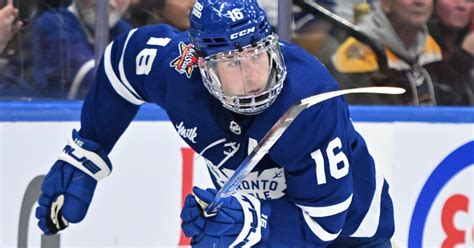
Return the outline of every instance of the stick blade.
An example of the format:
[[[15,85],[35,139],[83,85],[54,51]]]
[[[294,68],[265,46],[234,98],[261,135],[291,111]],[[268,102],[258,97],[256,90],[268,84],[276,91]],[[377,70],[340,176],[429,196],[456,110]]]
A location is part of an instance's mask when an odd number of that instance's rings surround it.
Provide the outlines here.
[[[348,94],[362,93],[375,94],[392,94],[392,95],[405,93],[405,89],[397,87],[363,87],[361,88],[357,88],[340,90],[328,92],[309,97],[301,100],[301,104],[306,104],[306,108],[310,107],[316,104],[329,99],[335,97]]]
[[[372,87],[358,88],[362,91],[358,93],[366,93],[385,94],[390,94],[394,95],[398,94],[402,94],[406,92],[406,90],[402,88],[398,87],[393,87],[384,86],[380,87]]]

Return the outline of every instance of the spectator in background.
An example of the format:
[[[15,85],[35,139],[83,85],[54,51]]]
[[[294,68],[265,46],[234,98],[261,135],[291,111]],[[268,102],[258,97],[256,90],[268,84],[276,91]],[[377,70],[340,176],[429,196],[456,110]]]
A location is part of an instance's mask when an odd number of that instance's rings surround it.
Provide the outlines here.
[[[438,70],[438,82],[435,86],[438,103],[440,105],[474,105],[474,96],[472,83],[474,80],[472,73],[474,66],[474,33],[470,26],[474,24],[470,22],[473,17],[474,3],[463,0],[435,0],[434,9],[434,13],[429,23],[429,28],[430,32],[436,41],[441,47],[443,55],[443,59],[439,65]]]
[[[13,6],[13,0],[8,0],[5,6],[0,6],[0,54],[3,53],[7,45],[14,35],[22,26],[22,22],[18,20],[19,10]],[[3,81],[0,77],[0,96],[4,92],[11,92],[10,86],[7,82]],[[0,71],[4,67],[8,60],[2,57],[0,60]]]
[[[332,24],[324,19],[314,15],[310,13],[307,13],[299,8],[294,8],[294,32],[290,40],[303,48],[310,53],[319,58],[322,52],[324,46],[330,37],[331,34]],[[336,5],[335,0],[315,0],[316,3],[329,10],[333,12]]]
[[[353,23],[357,23],[357,19],[361,14],[365,14],[367,12],[362,11],[362,12],[358,9],[362,5],[364,9],[366,5],[370,6],[374,6],[378,1],[379,0],[335,0],[336,4],[335,11],[336,14],[345,19]]]
[[[93,78],[94,57],[94,37],[96,21],[96,17],[95,0],[75,0],[69,7],[46,12],[37,19],[33,25],[32,29],[33,39],[37,41],[33,43],[33,50],[36,51],[33,60],[35,85],[38,92],[43,92],[43,96],[58,98],[67,98],[71,99],[84,97],[89,85]],[[110,40],[115,39],[118,35],[128,32],[132,27],[125,21],[121,19],[128,7],[129,0],[109,0],[109,15],[108,22],[110,29]]]
[[[18,10],[13,5],[13,0],[8,0],[6,5],[0,8],[0,53],[2,53],[8,43],[13,36],[20,28],[22,24],[18,19]]]
[[[292,29],[293,33],[291,37],[292,42],[300,46],[310,53],[317,57],[319,57],[320,52],[326,41],[331,30],[331,24],[325,20],[314,16],[314,15],[303,10],[294,4],[293,11]],[[266,11],[269,22],[274,28],[278,28],[278,1],[272,0],[258,0],[259,5]],[[314,2],[331,11],[333,11],[336,5],[334,0],[313,0]]]
[[[190,26],[189,17],[190,12],[196,0],[140,0],[130,8],[129,13],[129,18],[128,18],[134,27],[138,27],[150,24],[156,24],[163,23],[168,24],[182,31],[188,30]]]
[[[8,0],[6,5],[0,8],[0,53],[2,53],[8,43],[15,33],[19,30],[22,25],[21,21],[18,20],[18,10],[13,5],[13,0]]]
[[[374,10],[362,20],[359,26],[364,33],[374,40],[380,42],[385,50],[380,52],[386,54],[388,68],[381,67],[383,61],[378,61],[374,48],[371,48],[351,37],[346,40],[336,51],[332,59],[335,75],[343,88],[354,88],[366,86],[398,86],[406,89],[407,93],[400,96],[350,96],[346,97],[349,103],[358,104],[390,104],[413,105],[433,105],[437,104],[433,82],[436,78],[434,71],[435,66],[442,58],[441,49],[428,32],[426,24],[432,12],[433,0],[380,0],[380,5],[376,6]]]
[[[30,53],[26,60],[19,58],[6,65],[0,73],[0,81],[4,80],[10,82],[10,87],[15,90],[0,92],[1,96],[11,96],[15,95],[44,98],[64,98],[75,99],[84,97],[93,78],[94,58],[94,39],[96,15],[95,11],[95,0],[75,0],[66,8],[58,8],[45,11],[33,21],[22,48]],[[130,24],[121,18],[128,8],[129,0],[109,0],[109,13],[110,41],[122,33],[128,32],[131,28]]]

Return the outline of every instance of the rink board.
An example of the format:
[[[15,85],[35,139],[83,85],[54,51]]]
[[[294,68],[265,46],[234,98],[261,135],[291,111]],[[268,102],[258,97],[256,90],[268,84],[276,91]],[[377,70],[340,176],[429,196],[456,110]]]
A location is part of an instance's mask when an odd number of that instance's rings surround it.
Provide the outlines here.
[[[179,215],[183,197],[191,185],[210,186],[210,181],[203,161],[194,154],[175,132],[164,111],[154,106],[146,105],[119,141],[110,155],[114,168],[111,176],[100,182],[87,217],[82,223],[72,226],[62,234],[46,238],[41,236],[34,217],[35,202],[42,177],[52,165],[73,128],[79,128],[80,102],[0,102],[0,247],[176,247],[187,242],[181,237]],[[473,243],[474,203],[474,109],[468,108],[351,107],[351,115],[357,129],[363,134],[378,165],[382,168],[390,184],[395,207],[396,232],[393,241],[402,247],[440,247],[444,244],[464,245],[471,248]]]

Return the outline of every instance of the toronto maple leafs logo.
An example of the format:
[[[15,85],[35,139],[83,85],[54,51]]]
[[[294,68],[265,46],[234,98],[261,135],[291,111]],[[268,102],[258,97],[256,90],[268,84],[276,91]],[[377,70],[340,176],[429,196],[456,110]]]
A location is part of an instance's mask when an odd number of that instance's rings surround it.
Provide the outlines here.
[[[179,47],[180,55],[171,62],[170,65],[172,67],[179,73],[182,74],[186,74],[187,77],[190,78],[192,74],[194,68],[197,67],[198,59],[196,52],[193,45],[191,44],[186,45],[185,43],[181,42],[180,42],[178,46]]]

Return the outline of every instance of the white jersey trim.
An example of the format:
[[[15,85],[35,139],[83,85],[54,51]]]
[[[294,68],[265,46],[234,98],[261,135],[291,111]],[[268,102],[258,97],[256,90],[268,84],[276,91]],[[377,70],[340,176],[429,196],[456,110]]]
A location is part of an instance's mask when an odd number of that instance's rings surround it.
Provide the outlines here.
[[[334,240],[338,237],[342,230],[342,229],[337,233],[331,233],[327,231],[321,226],[313,219],[311,217],[308,213],[303,210],[303,215],[306,223],[314,234],[323,241],[327,242],[330,241]]]
[[[384,178],[380,170],[374,165],[376,181],[376,186],[373,198],[372,199],[371,204],[364,218],[358,228],[350,237],[370,237],[374,236],[378,228],[379,224],[381,203],[382,191],[384,183]]]
[[[117,76],[114,71],[111,62],[111,52],[114,41],[107,46],[107,47],[104,54],[104,68],[106,75],[115,91],[123,98],[125,99],[131,103],[137,105],[141,105],[145,103],[144,101],[136,97],[127,86],[125,86],[122,82]]]
[[[312,207],[295,204],[299,207],[305,212],[306,212],[312,217],[323,217],[332,216],[340,213],[347,210],[351,204],[353,195],[351,194],[347,199],[340,203],[334,205],[322,207]]]
[[[124,57],[125,53],[129,40],[134,33],[138,29],[132,29],[128,34],[122,50],[122,54],[120,59],[118,68],[119,70],[120,78],[122,82],[133,95],[139,99],[142,100],[138,93],[134,90],[127,78],[125,73],[124,66]]]

